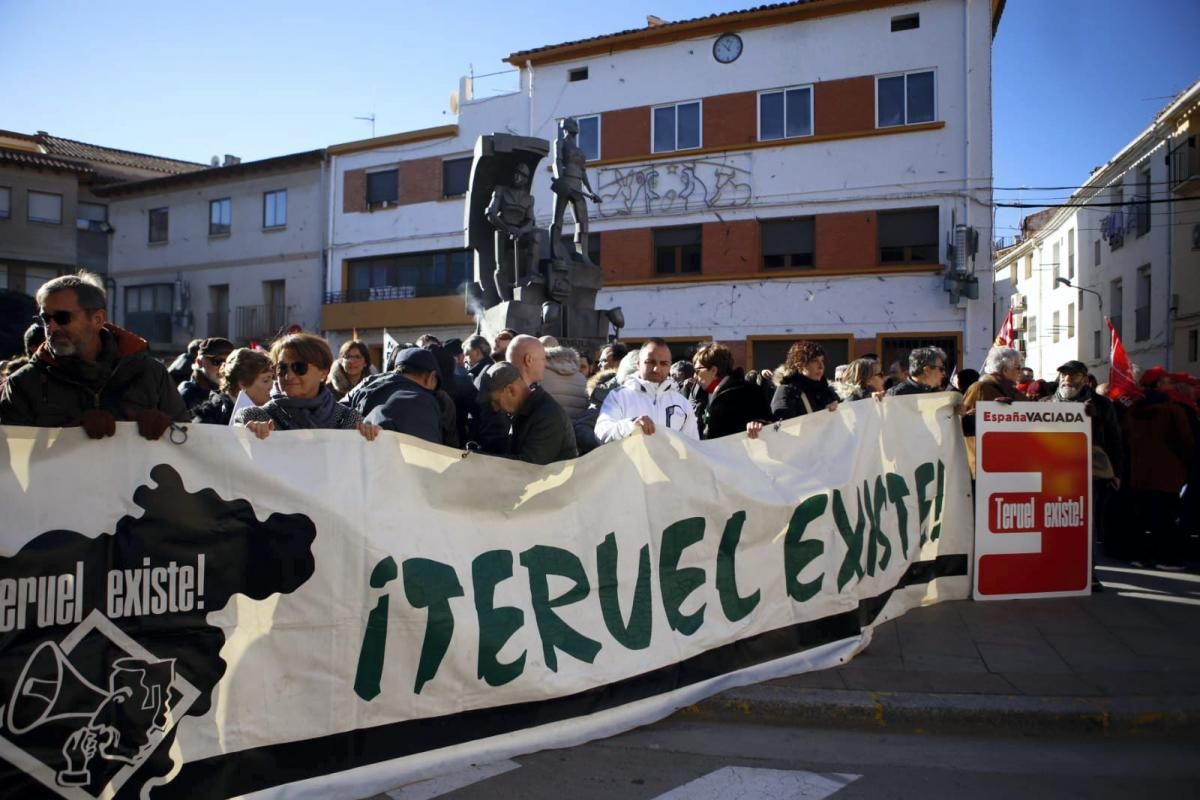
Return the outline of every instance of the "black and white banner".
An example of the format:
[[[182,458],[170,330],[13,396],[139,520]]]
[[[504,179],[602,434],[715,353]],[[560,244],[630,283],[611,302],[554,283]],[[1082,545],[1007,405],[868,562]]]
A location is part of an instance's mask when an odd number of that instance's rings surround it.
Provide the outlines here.
[[[842,663],[868,644],[872,627],[919,604],[966,597],[973,530],[969,482],[952,394],[853,403],[767,429],[756,442],[742,436],[697,443],[668,432],[630,438],[573,461],[539,467],[430,445],[389,433],[370,443],[350,431],[278,432],[261,442],[244,430],[192,425],[186,443],[146,442],[124,423],[112,439],[90,442],[79,429],[0,428],[0,687],[0,784],[15,798],[360,797],[470,763],[574,744],[650,722],[725,688]]]

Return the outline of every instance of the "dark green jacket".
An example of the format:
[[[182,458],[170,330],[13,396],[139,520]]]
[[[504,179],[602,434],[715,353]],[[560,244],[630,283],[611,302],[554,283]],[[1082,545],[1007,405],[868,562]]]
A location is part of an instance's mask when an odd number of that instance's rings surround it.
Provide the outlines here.
[[[110,324],[101,331],[101,353],[93,365],[74,358],[55,359],[45,342],[36,352],[31,362],[14,373],[0,390],[0,424],[45,427],[75,426],[84,410],[96,408],[108,411],[119,421],[130,421],[137,410],[153,409],[165,412],[173,421],[186,422],[191,421],[181,397],[163,365],[150,355],[146,342],[134,334]]]

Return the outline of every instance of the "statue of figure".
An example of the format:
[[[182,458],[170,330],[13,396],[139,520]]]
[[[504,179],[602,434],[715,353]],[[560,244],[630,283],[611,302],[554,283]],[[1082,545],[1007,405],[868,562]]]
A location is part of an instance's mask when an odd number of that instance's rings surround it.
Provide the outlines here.
[[[535,226],[534,199],[529,190],[531,173],[528,165],[522,162],[515,165],[509,185],[497,184],[486,212],[486,218],[495,229],[495,248],[496,266],[494,277],[497,292],[502,300],[513,300],[513,287],[520,282],[522,274],[531,276],[536,268],[543,232]]]
[[[562,231],[566,208],[570,204],[575,222],[574,242],[576,251],[584,263],[591,265],[588,255],[588,219],[586,198],[600,204],[601,198],[593,192],[586,174],[586,155],[577,143],[578,123],[573,117],[561,120],[559,136],[556,142],[556,156],[553,181],[550,186],[555,193],[554,219],[551,228],[551,251],[558,258],[568,258],[561,243]]]

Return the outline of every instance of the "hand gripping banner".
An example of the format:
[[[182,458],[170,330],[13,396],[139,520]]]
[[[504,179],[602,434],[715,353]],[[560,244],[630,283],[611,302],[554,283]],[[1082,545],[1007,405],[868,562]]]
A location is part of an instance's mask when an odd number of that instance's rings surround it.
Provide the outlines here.
[[[850,403],[766,429],[756,442],[741,436],[696,443],[669,432],[635,436],[576,460],[542,467],[442,448],[390,433],[370,443],[346,431],[278,432],[261,442],[244,430],[194,424],[184,445],[144,441],[124,423],[112,439],[91,442],[77,429],[0,428],[0,704],[0,785],[21,798],[361,797],[475,762],[575,744],[651,722],[726,688],[843,663],[868,644],[873,627],[918,605],[967,596],[972,534],[970,490],[953,394]]]

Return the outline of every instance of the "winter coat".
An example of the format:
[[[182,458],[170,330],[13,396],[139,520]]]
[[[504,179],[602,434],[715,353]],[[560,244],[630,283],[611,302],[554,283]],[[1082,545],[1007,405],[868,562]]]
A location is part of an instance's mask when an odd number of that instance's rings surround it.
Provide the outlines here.
[[[433,392],[399,373],[393,372],[373,377],[361,383],[348,395],[346,403],[360,414],[364,420],[388,430],[409,435],[438,444],[443,444],[442,419],[442,410]]]
[[[566,412],[551,395],[539,386],[534,386],[525,402],[513,417],[509,456],[530,463],[543,465],[578,457],[578,450],[571,421]]]
[[[203,373],[194,372],[191,378],[179,383],[177,388],[189,413],[193,414],[197,406],[207,401],[213,392],[219,391],[219,387],[211,382]]]
[[[579,355],[574,349],[567,347],[555,347],[546,349],[546,369],[540,385],[546,392],[552,396],[568,415],[573,422],[588,411],[587,381],[579,370]]]
[[[208,399],[191,409],[192,423],[228,425],[232,416],[235,401],[226,394],[214,391],[210,393]]]
[[[637,430],[633,420],[645,415],[653,421],[656,427],[674,430],[694,439],[699,439],[698,424],[690,402],[676,389],[673,381],[667,380],[657,384],[645,381],[639,377],[633,375],[622,385],[612,390],[605,399],[595,426],[596,437],[602,442],[610,442],[625,438]]]
[[[100,332],[101,348],[96,362],[88,363],[74,357],[55,358],[45,342],[38,349],[30,362],[11,375],[0,391],[0,424],[52,427],[75,425],[85,410],[100,409],[110,412],[117,420],[130,421],[137,411],[150,409],[163,412],[174,421],[186,422],[190,419],[181,397],[164,366],[149,353],[146,341],[132,333],[107,323]]]
[[[243,426],[250,422],[273,422],[276,430],[300,430],[308,428],[284,406],[280,404],[281,397],[274,396],[264,406],[247,406],[238,410],[233,419],[233,424]],[[363,421],[361,414],[354,409],[335,401],[331,403],[333,414],[328,424],[321,429],[341,430],[354,429]],[[320,391],[330,392],[323,383]]]
[[[708,398],[707,405],[702,415],[702,438],[711,439],[745,431],[747,424],[752,421],[771,421],[772,415],[771,410],[759,388],[746,382],[743,370],[736,367],[732,373],[722,378]]]
[[[1187,482],[1191,465],[1196,456],[1194,439],[1185,412],[1159,391],[1147,390],[1144,398],[1129,409],[1124,418],[1124,435],[1130,458],[1128,471],[1131,489],[1178,494],[1182,486]]]
[[[771,404],[771,410],[775,420],[784,420],[805,414],[811,411],[824,410],[830,404],[839,401],[837,394],[825,380],[816,381],[798,372],[790,372],[781,379],[775,391]]]
[[[918,383],[910,377],[904,381],[897,384],[887,390],[886,396],[904,396],[939,392],[943,389],[930,387]]]

